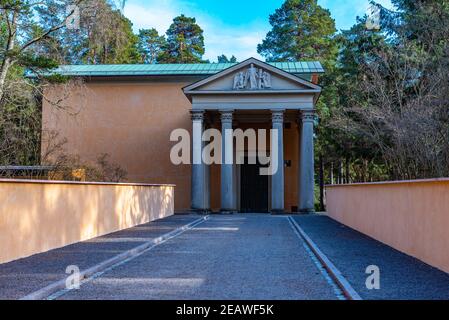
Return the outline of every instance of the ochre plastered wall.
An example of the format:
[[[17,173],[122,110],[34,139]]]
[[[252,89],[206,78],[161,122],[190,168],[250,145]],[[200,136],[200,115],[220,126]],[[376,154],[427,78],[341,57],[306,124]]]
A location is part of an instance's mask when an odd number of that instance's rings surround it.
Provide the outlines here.
[[[435,179],[400,182],[331,186],[326,188],[327,211],[330,217],[346,225],[372,237],[398,250],[415,257],[437,268],[449,273],[449,179]]]
[[[67,142],[64,147],[66,153],[78,156],[82,162],[94,162],[102,152],[109,154],[111,162],[118,164],[127,171],[127,181],[138,183],[167,183],[176,184],[175,211],[184,211],[190,208],[191,186],[191,165],[173,165],[170,160],[170,149],[176,142],[170,142],[170,134],[174,129],[181,128],[191,131],[192,126],[190,117],[191,103],[183,93],[182,88],[191,82],[146,82],[104,81],[102,82],[87,82],[80,86],[71,89],[69,97],[65,99],[66,109],[58,109],[45,100],[43,104],[43,130],[59,132],[59,138],[66,138]],[[284,159],[291,160],[292,166],[285,168],[285,210],[290,211],[292,207],[297,205],[298,165],[298,125],[292,121],[291,128],[284,130]],[[211,207],[216,210],[220,209],[220,165],[211,165]],[[236,128],[260,128],[271,129],[270,119],[265,123],[239,123]],[[47,89],[46,95],[52,100],[64,91],[60,86]],[[220,129],[219,120],[213,127]],[[43,154],[47,144],[43,142]]]
[[[6,262],[92,238],[169,216],[174,214],[174,186],[165,185],[98,184],[77,182],[65,183],[22,180],[0,180],[0,241],[1,245],[0,256],[0,263]]]
[[[170,150],[174,143],[170,142],[170,134],[174,129],[183,128],[191,131],[190,109],[191,105],[181,88],[190,83],[156,82],[124,82],[109,81],[105,82],[88,82],[72,91],[68,99],[63,103],[70,108],[60,110],[54,107],[45,100],[43,104],[43,130],[58,131],[60,138],[66,138],[65,153],[78,156],[81,161],[94,162],[101,153],[110,154],[110,161],[118,164],[127,171],[127,182],[146,183],[168,183],[177,185],[175,207],[179,210],[190,208],[190,190],[191,170],[190,165],[174,166],[170,160]],[[53,99],[63,88],[57,87],[48,89],[46,94]]]

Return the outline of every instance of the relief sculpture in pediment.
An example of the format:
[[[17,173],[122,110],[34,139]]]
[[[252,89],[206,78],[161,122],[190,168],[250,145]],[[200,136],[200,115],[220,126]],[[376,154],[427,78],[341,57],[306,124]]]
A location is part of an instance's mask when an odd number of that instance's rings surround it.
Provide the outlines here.
[[[246,72],[241,71],[237,73],[234,77],[233,89],[236,90],[251,89],[249,90],[266,89],[271,88],[271,75],[266,71],[262,69],[257,69],[252,63]]]

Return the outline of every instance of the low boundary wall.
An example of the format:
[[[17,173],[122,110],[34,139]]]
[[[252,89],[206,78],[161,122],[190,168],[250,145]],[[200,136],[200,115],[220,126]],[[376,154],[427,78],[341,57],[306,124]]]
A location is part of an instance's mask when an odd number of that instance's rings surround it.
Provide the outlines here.
[[[326,192],[327,212],[330,217],[344,224],[407,254],[415,257],[437,268],[449,273],[449,179],[431,179],[421,180],[326,186]]]
[[[92,238],[169,216],[174,214],[174,185],[73,182],[0,179],[0,263],[6,262]]]

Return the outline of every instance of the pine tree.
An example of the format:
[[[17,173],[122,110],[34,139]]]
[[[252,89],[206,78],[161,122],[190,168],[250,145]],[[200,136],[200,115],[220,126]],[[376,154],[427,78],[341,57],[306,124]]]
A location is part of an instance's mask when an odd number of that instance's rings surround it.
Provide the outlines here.
[[[137,49],[138,37],[132,32],[132,23],[123,15],[121,11],[111,6],[107,0],[92,0],[82,4],[80,9],[81,15],[81,25],[80,36],[82,40],[77,50],[82,62],[90,64],[112,64],[135,63],[139,61],[139,54]]]
[[[221,55],[217,57],[218,63],[235,63],[237,62],[237,58],[233,55],[229,58],[224,54]]]
[[[114,4],[112,0],[88,0],[79,3],[80,23],[79,28],[75,29],[71,28],[62,28],[54,32],[39,43],[39,48],[47,57],[51,57],[61,64],[135,63],[139,61],[139,56],[137,48],[138,40],[137,36],[132,32],[132,24]],[[66,4],[62,3],[58,0],[46,0],[47,6],[36,9],[41,27],[58,20],[65,14],[66,8]]]
[[[159,57],[162,53],[163,49],[166,45],[166,40],[164,36],[160,36],[157,30],[153,28],[149,29],[143,29],[139,30],[139,43],[138,48],[140,56],[141,61],[145,63],[152,64],[157,63]]]
[[[185,14],[174,18],[173,22],[166,33],[167,37],[167,42],[163,49],[163,53],[160,55],[159,62],[168,63],[201,63],[203,54],[205,53],[203,31],[197,23],[195,18],[186,17]]]
[[[330,60],[334,60],[337,52],[335,43],[333,37],[336,31],[334,21],[331,17],[329,10],[323,8],[317,4],[317,0],[286,0],[281,7],[272,14],[269,19],[272,29],[266,36],[262,43],[257,46],[258,53],[267,58],[268,61],[287,61],[310,60],[318,60],[324,63]]]

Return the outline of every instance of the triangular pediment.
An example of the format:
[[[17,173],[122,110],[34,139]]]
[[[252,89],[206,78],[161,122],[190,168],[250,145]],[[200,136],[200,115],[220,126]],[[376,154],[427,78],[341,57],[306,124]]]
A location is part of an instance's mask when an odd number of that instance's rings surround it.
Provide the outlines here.
[[[244,94],[288,92],[297,92],[320,93],[321,87],[299,77],[272,66],[255,58],[251,58],[240,63],[211,76],[190,85],[184,88],[185,95],[191,95],[205,93],[240,93]]]

